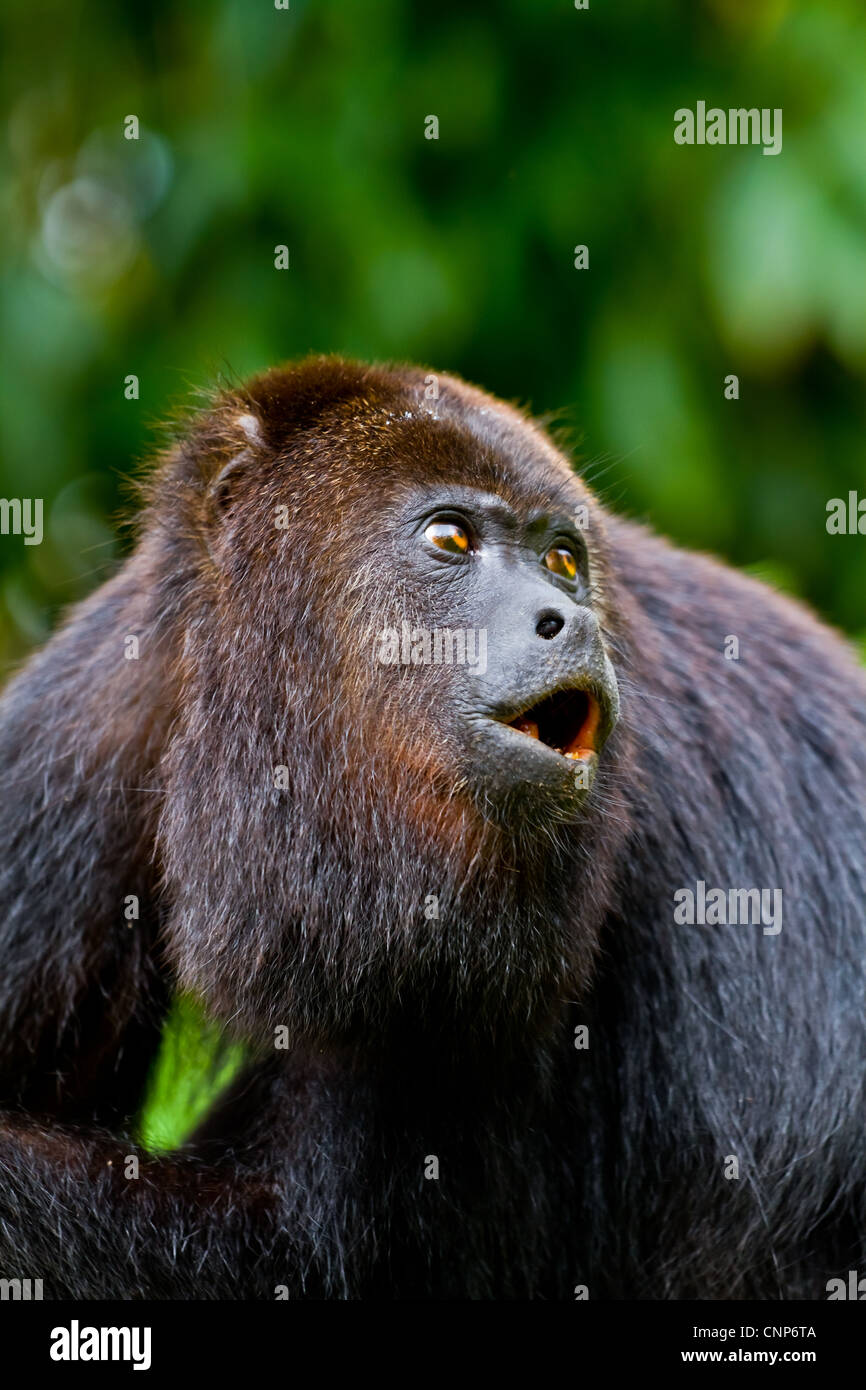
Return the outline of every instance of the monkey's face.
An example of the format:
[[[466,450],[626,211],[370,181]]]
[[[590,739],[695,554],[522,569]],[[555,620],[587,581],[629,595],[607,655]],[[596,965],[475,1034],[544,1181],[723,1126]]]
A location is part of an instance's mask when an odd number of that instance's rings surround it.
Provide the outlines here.
[[[392,521],[391,549],[402,601],[392,611],[394,622],[381,631],[379,661],[390,670],[402,704],[416,707],[412,714],[443,732],[458,776],[487,806],[505,803],[512,809],[549,798],[562,810],[579,805],[587,794],[618,713],[617,683],[594,606],[597,587],[586,533],[577,523],[587,509],[568,507],[564,496],[522,498],[460,483],[417,489],[403,500]]]
[[[292,687],[292,742],[298,763],[325,762],[310,784],[320,788],[338,765],[351,782],[394,786],[437,802],[470,801],[484,819],[516,823],[573,820],[587,799],[619,711],[617,683],[604,637],[604,539],[595,503],[548,440],[508,407],[450,379],[433,409],[420,398],[418,385],[390,377],[381,402],[369,390],[318,421],[300,438],[274,437],[274,453],[258,462],[244,452],[240,494],[219,523],[228,533],[229,593],[249,591],[250,620],[265,632],[279,599],[281,641],[294,647],[266,663]],[[240,418],[262,444],[267,430],[267,410]],[[235,459],[217,480],[222,487],[238,465]],[[285,526],[275,528],[270,518],[283,511]]]
[[[608,742],[618,716],[617,684],[608,650],[619,637],[613,579],[607,572],[602,518],[592,499],[549,440],[509,407],[448,377],[434,406],[425,403],[423,375],[315,364],[258,380],[181,459],[164,504],[176,540],[187,605],[178,717],[167,756],[160,844],[172,914],[169,939],[179,977],[223,1016],[250,1030],[291,1019],[301,1035],[333,1039],[375,1035],[391,1019],[447,1017],[464,1028],[522,1029],[589,980],[625,827],[623,816],[608,817],[603,794],[628,744],[624,729]],[[174,509],[178,486],[190,506],[178,526]],[[204,526],[203,544],[189,544],[197,525]]]

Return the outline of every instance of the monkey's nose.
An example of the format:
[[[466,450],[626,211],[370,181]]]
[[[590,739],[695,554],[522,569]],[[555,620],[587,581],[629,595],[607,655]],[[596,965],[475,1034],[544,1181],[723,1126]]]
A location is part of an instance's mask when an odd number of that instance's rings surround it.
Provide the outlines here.
[[[557,636],[565,624],[565,618],[557,611],[548,608],[540,614],[536,623],[536,635],[545,640],[550,640]]]

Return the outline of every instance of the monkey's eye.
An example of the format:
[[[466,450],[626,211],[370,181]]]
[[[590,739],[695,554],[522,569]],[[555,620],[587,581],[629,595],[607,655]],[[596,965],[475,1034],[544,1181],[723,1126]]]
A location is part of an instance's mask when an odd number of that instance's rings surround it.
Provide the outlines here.
[[[577,560],[572,550],[564,546],[555,546],[548,551],[544,557],[544,565],[554,574],[569,581],[573,581],[577,575],[578,565]]]
[[[455,521],[436,521],[428,525],[424,533],[427,540],[442,550],[454,554],[466,554],[470,548],[470,541],[468,533],[465,528]]]

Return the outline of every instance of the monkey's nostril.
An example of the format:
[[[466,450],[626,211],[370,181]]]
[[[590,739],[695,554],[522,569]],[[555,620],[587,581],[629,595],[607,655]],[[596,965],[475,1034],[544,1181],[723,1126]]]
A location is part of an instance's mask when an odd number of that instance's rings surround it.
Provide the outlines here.
[[[565,621],[561,614],[553,610],[546,610],[539,616],[536,626],[536,634],[545,640],[549,640],[557,636],[564,626]]]

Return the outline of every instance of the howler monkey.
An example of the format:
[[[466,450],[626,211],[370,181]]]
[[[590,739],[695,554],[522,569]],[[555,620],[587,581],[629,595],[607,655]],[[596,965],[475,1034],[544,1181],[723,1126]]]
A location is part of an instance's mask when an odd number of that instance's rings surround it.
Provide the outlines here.
[[[0,704],[0,1097],[0,1275],[43,1278],[47,1297],[272,1298],[572,1299],[579,1285],[593,1298],[824,1298],[828,1278],[863,1264],[866,1163],[866,704],[863,678],[845,644],[790,599],[605,512],[545,433],[519,412],[455,378],[319,358],[267,373],[217,398],[153,470],[134,553],[11,682]],[[165,1157],[141,1152],[131,1136],[173,991],[194,993],[210,1017],[248,1044],[250,1063],[188,1144]]]

